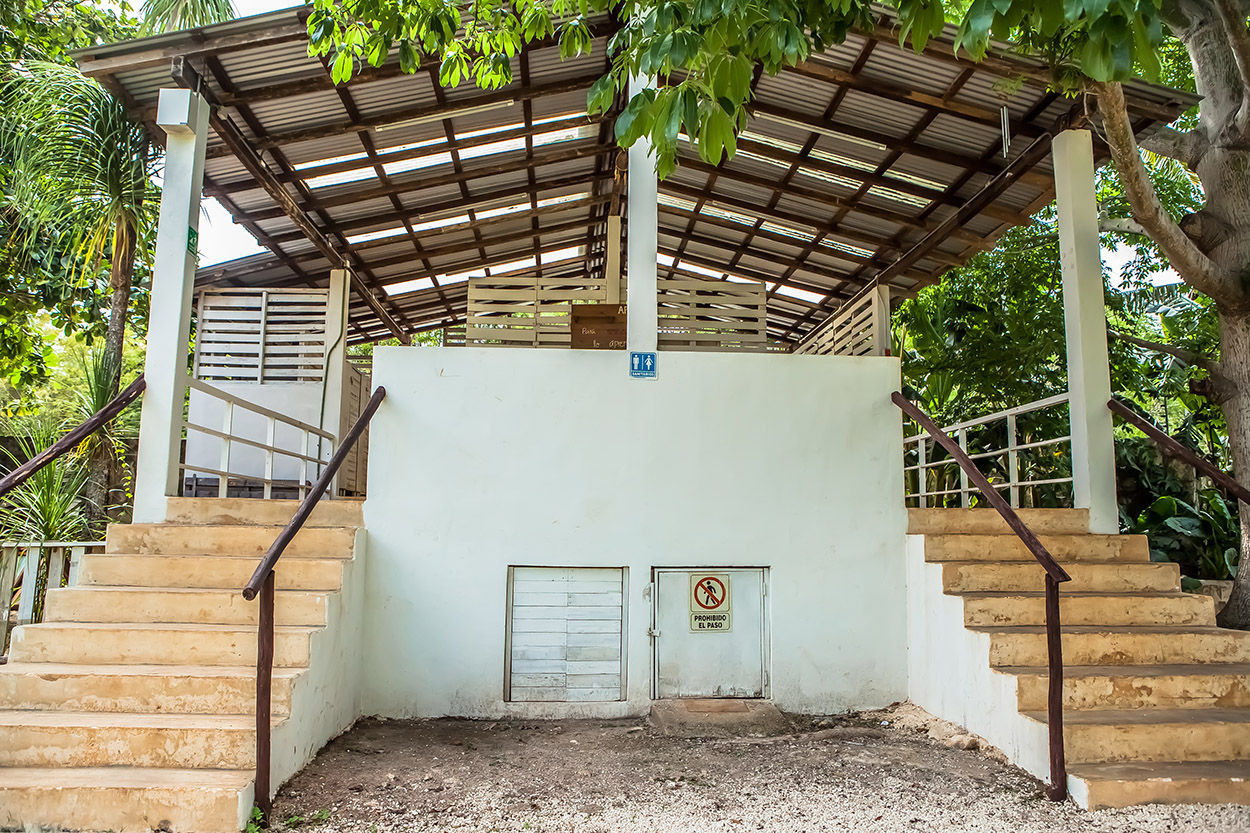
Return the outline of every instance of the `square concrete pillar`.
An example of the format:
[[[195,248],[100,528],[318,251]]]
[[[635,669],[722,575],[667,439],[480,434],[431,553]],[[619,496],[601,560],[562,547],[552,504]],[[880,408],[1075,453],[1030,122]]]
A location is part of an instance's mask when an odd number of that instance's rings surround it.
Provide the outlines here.
[[[1117,533],[1119,528],[1116,492],[1114,434],[1111,414],[1107,406],[1110,396],[1109,366],[1091,134],[1086,130],[1065,130],[1054,139],[1052,155],[1055,173],[1070,404],[1070,423],[1075,507],[1088,509],[1091,533]]]
[[[658,181],[650,143],[646,138],[640,138],[628,151],[628,188],[627,291],[627,347],[629,351],[656,351],[658,341],[658,309],[657,302],[658,280],[657,256],[658,244]],[[647,86],[643,79],[633,79],[630,86],[630,94],[635,94]]]
[[[136,469],[134,522],[162,522],[166,515],[166,497],[181,493],[181,475],[178,465],[181,448],[183,413],[187,387],[190,316],[197,260],[197,245],[209,109],[201,95],[185,89],[162,89],[159,96],[157,122],[167,133],[166,156],[156,242],[144,373],[147,385],[142,404]]]

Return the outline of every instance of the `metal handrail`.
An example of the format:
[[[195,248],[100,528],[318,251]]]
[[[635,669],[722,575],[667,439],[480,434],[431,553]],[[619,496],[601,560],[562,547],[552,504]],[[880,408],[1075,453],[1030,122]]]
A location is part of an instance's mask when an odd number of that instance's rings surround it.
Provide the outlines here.
[[[1196,469],[1237,498],[1240,502],[1250,505],[1250,491],[1231,476],[1209,461],[1201,457],[1166,434],[1149,421],[1141,417],[1115,398],[1108,402],[1108,409],[1141,431],[1167,454],[1178,459]]]
[[[271,784],[271,734],[270,718],[275,632],[274,608],[276,583],[275,567],[283,552],[310,516],[352,448],[385,398],[386,392],[382,385],[374,390],[368,403],[344,437],[320,476],[303,499],[293,516],[269,548],[242,592],[243,597],[250,601],[260,595],[257,653],[256,750],[255,801],[266,819],[272,809]]]
[[[38,471],[80,444],[85,439],[105,424],[112,420],[144,391],[146,385],[145,376],[141,375],[97,412],[45,450],[0,479],[0,497],[18,486]]]
[[[1066,767],[1063,733],[1063,672],[1058,584],[1071,580],[1069,576],[1012,508],[992,486],[963,449],[914,403],[895,391],[890,398],[901,410],[913,419],[956,460],[969,479],[979,488],[986,499],[999,513],[1045,571],[1045,625],[1048,653],[1048,692],[1047,713],[1051,783],[1047,790],[1047,797],[1058,802],[1067,798]]]

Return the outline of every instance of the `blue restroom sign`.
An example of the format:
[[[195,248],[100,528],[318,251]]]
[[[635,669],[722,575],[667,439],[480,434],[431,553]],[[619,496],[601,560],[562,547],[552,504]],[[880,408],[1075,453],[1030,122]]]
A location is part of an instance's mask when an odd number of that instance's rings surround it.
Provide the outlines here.
[[[657,353],[653,352],[630,352],[630,376],[633,378],[656,379],[658,362]]]

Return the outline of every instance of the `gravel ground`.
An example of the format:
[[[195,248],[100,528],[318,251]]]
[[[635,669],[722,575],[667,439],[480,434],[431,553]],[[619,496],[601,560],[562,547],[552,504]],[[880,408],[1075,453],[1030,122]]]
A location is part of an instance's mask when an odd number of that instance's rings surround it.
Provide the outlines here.
[[[1043,799],[1042,784],[969,736],[905,704],[887,711],[820,718],[794,718],[795,734],[781,737],[693,740],[664,737],[641,721],[392,721],[367,718],[326,747],[306,769],[284,787],[275,805],[276,828],[306,832],[527,831],[574,833],[701,833],[715,831],[1008,831],[1012,833],[1134,831],[1189,833],[1250,831],[1250,806],[1149,806],[1091,813]]]

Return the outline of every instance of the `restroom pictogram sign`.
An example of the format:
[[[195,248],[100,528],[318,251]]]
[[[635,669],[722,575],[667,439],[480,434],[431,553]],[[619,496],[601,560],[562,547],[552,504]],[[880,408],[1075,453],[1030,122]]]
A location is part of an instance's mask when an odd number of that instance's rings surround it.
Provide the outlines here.
[[[690,592],[690,627],[692,632],[728,632],[731,628],[731,583],[729,574],[692,573],[691,577]]]

